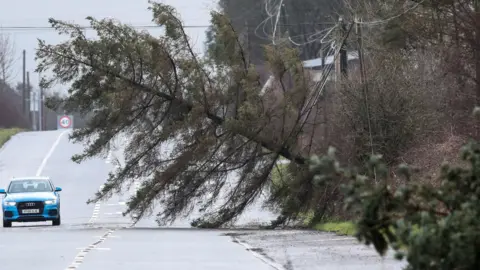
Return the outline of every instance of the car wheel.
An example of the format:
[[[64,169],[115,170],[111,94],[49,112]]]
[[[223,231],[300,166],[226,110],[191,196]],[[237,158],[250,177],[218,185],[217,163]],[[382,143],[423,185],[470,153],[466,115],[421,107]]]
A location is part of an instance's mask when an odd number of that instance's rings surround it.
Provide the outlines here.
[[[3,220],[3,227],[11,227],[12,226],[12,222],[11,221]]]
[[[58,218],[53,220],[52,223],[53,226],[59,226],[61,223],[61,217],[59,216]]]

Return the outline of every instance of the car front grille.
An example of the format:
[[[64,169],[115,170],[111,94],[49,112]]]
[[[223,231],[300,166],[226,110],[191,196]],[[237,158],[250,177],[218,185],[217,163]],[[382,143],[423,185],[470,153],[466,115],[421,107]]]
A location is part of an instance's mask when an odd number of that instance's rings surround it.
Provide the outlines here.
[[[40,215],[43,213],[44,209],[44,202],[40,201],[29,201],[25,202],[21,202],[17,203],[17,208],[19,215]],[[23,212],[21,211],[26,209],[39,209],[39,213],[35,213],[27,214],[21,213]]]

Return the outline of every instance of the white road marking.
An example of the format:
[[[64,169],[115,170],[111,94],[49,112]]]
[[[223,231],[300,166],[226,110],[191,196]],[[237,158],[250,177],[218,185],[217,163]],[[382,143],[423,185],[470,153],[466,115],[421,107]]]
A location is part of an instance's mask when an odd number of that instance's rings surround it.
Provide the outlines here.
[[[77,269],[83,262],[86,255],[92,250],[103,250],[107,251],[111,248],[103,248],[97,247],[109,238],[121,238],[118,236],[113,236],[112,234],[116,229],[112,229],[107,231],[104,235],[100,236],[94,236],[99,239],[92,244],[85,248],[77,248],[77,250],[80,250],[69,267],[66,268],[66,270],[70,270]],[[97,202],[94,207],[92,216],[89,221],[89,225],[93,225],[96,219],[98,218],[101,206],[101,202]],[[115,204],[110,203],[109,206],[126,205],[126,202],[119,202]],[[106,163],[111,163],[112,156],[110,151]],[[121,212],[116,212],[114,213],[104,213],[107,214],[124,214]],[[139,183],[135,183],[135,187],[137,188],[141,185]],[[114,169],[118,169],[121,167],[117,164]],[[104,186],[103,184],[99,189],[100,193]],[[133,222],[127,227],[131,227],[135,224]]]
[[[106,205],[108,206],[113,206],[126,205],[126,202],[119,202],[117,203],[112,203]]]
[[[108,164],[111,163],[112,159],[112,153],[110,149],[109,151],[105,162]]]
[[[119,236],[111,235],[106,238],[122,238]],[[103,236],[97,236],[99,235],[95,236],[93,237],[95,238],[103,238]]]
[[[120,212],[116,212],[112,213],[113,212],[108,212],[103,214],[108,215],[121,215],[124,213]]]
[[[64,134],[68,132],[68,130],[66,130],[59,134],[59,135],[56,140],[53,144],[44,158],[41,163],[36,173],[36,176],[40,176],[48,160],[51,156],[58,145],[60,141]]]
[[[93,212],[91,217],[88,222],[89,227],[90,226],[93,226],[94,223],[98,217],[100,212],[101,203],[100,202],[96,202],[98,203],[95,203]],[[104,185],[101,185],[98,190],[100,193],[104,187]]]
[[[96,247],[99,245],[103,243],[115,230],[108,230],[101,238],[92,244],[85,248],[76,248],[81,250],[76,256],[71,264],[65,269],[68,270],[77,269],[83,262],[86,255],[92,250],[110,250],[110,248],[102,248]]]
[[[105,248],[93,247],[89,246],[88,250],[100,250],[109,251],[112,249],[110,248]],[[87,249],[85,248],[75,248],[78,250],[83,250],[78,253],[80,254],[85,253],[85,254],[88,252],[84,251]],[[104,241],[107,239],[102,240]],[[110,238],[112,237],[107,237]]]
[[[112,249],[108,248],[102,248],[98,246],[109,238],[122,238],[111,234],[118,229],[112,229],[107,231],[104,235],[98,236],[93,236],[98,239],[97,241],[85,248],[77,248],[77,250],[80,250],[69,267],[66,268],[66,270],[70,270],[77,269],[83,262],[86,255],[92,250],[100,250],[108,251]],[[98,217],[101,205],[98,201],[95,205],[93,213],[91,218],[88,224],[92,225]],[[117,212],[113,213],[104,213],[107,215],[120,214],[124,214],[121,212]],[[123,228],[133,227],[133,221],[130,226]],[[116,204],[109,204],[112,205],[123,205],[120,203]],[[100,189],[102,188],[104,187],[100,187]]]
[[[247,251],[248,251],[253,254],[252,255],[256,257],[262,261],[266,264],[277,270],[287,270],[287,268],[286,268],[280,264],[279,264],[267,257],[255,251],[255,249],[248,244],[239,240],[238,238],[234,237],[233,236],[234,241],[241,245],[241,246],[245,247]]]
[[[98,217],[100,212],[101,203],[99,202],[97,202],[94,207],[94,209],[91,217],[88,222],[89,227],[90,226],[93,226],[94,223]]]
[[[137,191],[140,189],[141,185],[140,181],[137,179],[136,181],[135,179],[133,186],[133,190],[130,190],[130,192],[132,195],[136,195]]]

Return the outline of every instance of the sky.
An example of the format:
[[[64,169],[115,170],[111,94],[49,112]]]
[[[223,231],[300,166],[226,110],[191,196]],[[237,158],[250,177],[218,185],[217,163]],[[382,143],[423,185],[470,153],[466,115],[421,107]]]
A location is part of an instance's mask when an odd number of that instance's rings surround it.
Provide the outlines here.
[[[22,81],[22,50],[26,50],[26,67],[30,74],[30,81],[33,86],[37,86],[39,81],[39,75],[34,72],[36,65],[34,58],[37,45],[37,39],[41,39],[50,44],[56,44],[64,41],[65,37],[60,36],[53,30],[48,29],[34,30],[25,30],[11,29],[7,27],[15,27],[34,26],[49,27],[48,18],[64,20],[87,26],[86,16],[91,16],[98,19],[107,18],[114,18],[132,26],[153,25],[151,12],[146,9],[149,7],[148,0],[37,0],[17,1],[0,0],[0,33],[7,34],[14,43],[16,49],[15,54],[16,61],[13,73],[12,81]],[[216,7],[216,0],[155,0],[160,2],[174,6],[179,13],[185,25],[209,26],[210,16],[209,12]],[[205,27],[186,29],[198,53],[202,52],[205,39]],[[162,34],[162,30],[148,29],[150,33],[158,36]],[[67,86],[56,86],[55,91],[66,91]],[[92,36],[92,30],[87,30],[87,35]]]

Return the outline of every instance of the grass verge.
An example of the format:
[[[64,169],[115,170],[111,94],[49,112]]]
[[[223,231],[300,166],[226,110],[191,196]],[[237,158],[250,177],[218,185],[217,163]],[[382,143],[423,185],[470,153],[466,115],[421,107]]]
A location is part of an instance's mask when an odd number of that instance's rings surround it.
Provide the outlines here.
[[[330,222],[322,223],[314,225],[314,229],[316,230],[328,232],[332,232],[343,236],[347,235],[349,236],[353,236],[356,232],[355,224],[352,222],[344,221],[346,222]]]
[[[313,229],[320,231],[329,232],[334,233],[340,236],[354,236],[356,232],[355,224],[352,222],[348,221],[345,221],[341,222],[332,222],[320,223],[313,226]],[[419,227],[414,227],[411,233],[415,235],[419,231]],[[401,243],[400,246],[400,250],[407,251],[407,247],[406,245]]]
[[[23,131],[23,129],[17,128],[10,128],[8,129],[0,129],[0,148],[13,136],[18,133],[22,131]]]

